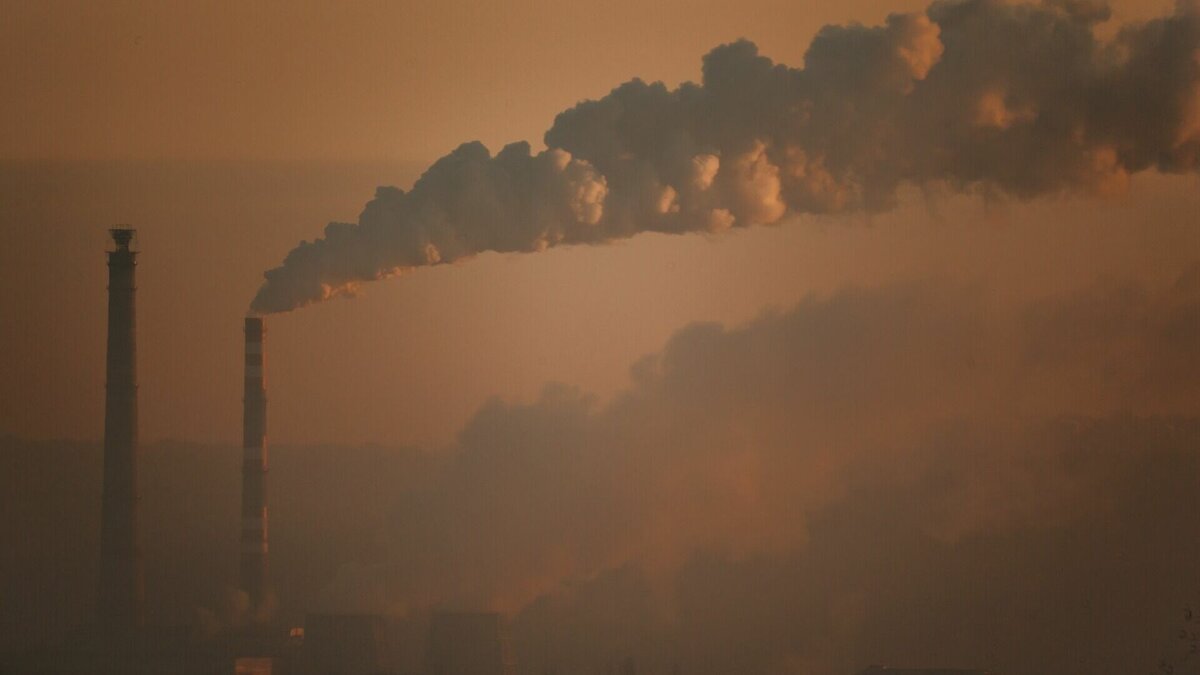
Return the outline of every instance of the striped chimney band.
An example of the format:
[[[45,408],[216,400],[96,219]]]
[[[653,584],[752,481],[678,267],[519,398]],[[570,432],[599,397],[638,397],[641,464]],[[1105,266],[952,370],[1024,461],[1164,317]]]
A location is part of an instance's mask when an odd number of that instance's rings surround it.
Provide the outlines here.
[[[261,317],[246,317],[245,322],[244,438],[240,550],[241,586],[247,593],[254,608],[261,607],[268,593],[268,545],[267,468],[267,403],[265,381],[265,325]]]

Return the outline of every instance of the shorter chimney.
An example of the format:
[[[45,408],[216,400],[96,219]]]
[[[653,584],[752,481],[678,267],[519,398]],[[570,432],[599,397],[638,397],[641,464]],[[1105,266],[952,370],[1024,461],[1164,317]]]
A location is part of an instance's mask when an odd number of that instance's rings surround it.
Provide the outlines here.
[[[265,330],[263,318],[248,316],[245,320],[244,440],[240,556],[241,587],[248,594],[252,613],[259,614],[264,610],[268,581],[268,519],[266,479],[267,473],[265,359]]]

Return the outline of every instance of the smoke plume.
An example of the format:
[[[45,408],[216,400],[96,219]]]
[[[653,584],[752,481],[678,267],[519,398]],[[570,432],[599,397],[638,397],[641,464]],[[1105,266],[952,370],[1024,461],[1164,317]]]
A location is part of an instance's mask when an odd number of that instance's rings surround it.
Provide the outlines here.
[[[383,540],[392,555],[374,565],[345,567],[328,594],[341,609],[393,610],[437,604],[516,611],[541,596],[629,565],[660,579],[675,579],[681,566],[701,554],[737,560],[806,550],[814,517],[857,490],[912,490],[906,499],[921,537],[949,543],[983,531],[1054,527],[1107,508],[1105,490],[1072,472],[1055,429],[1078,430],[1079,424],[1061,420],[1194,415],[1200,404],[1194,384],[1200,377],[1200,269],[1197,265],[1166,289],[1103,282],[1070,296],[1003,305],[985,289],[929,281],[844,291],[732,328],[700,323],[678,332],[661,351],[634,364],[632,386],[604,405],[573,388],[553,384],[532,404],[490,402],[464,427],[447,463],[428,486],[402,494]]]
[[[959,190],[985,190],[1026,198],[1064,191],[1107,192],[1124,190],[1130,174],[1152,168],[1167,172],[1196,171],[1200,155],[1200,5],[1181,0],[1172,16],[1121,27],[1112,39],[1099,39],[1096,29],[1111,13],[1102,0],[1047,0],[1034,4],[987,0],[941,0],[922,13],[890,15],[882,26],[827,26],[812,39],[802,69],[774,63],[746,39],[717,47],[703,58],[702,81],[674,88],[633,79],[600,99],[585,101],[560,114],[543,138],[548,149],[533,155],[529,143],[511,143],[494,156],[479,142],[466,143],[433,164],[409,191],[381,187],[355,223],[330,223],[320,238],[296,246],[278,268],[270,269],[251,306],[258,313],[282,312],[337,296],[353,295],[362,283],[396,275],[417,267],[462,260],[481,252],[531,252],[562,244],[602,243],[644,232],[709,232],[780,221],[787,214],[890,209],[901,185],[940,185]]]

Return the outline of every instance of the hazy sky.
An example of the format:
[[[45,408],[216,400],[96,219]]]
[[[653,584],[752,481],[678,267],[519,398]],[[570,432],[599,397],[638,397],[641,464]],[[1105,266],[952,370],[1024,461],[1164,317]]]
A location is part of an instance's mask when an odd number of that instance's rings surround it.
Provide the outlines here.
[[[139,227],[143,254],[139,271],[141,429],[145,438],[237,439],[240,425],[240,319],[262,276],[299,240],[317,236],[328,220],[354,220],[378,184],[408,187],[428,163],[464,140],[481,139],[495,150],[504,142],[526,138],[536,145],[558,111],[635,76],[674,83],[699,77],[700,56],[722,41],[750,36],[768,56],[797,67],[814,32],[826,22],[882,22],[888,12],[919,9],[922,2],[814,3],[628,3],[603,8],[558,2],[533,5],[338,3],[297,10],[292,5],[236,4],[12,3],[2,30],[3,134],[0,209],[7,238],[0,262],[13,292],[3,306],[5,380],[0,428],[23,436],[96,438],[102,432],[105,228],[119,222]],[[275,441],[446,441],[489,395],[529,399],[547,381],[564,381],[606,395],[626,383],[628,366],[691,320],[745,321],[769,306],[790,306],[812,292],[934,274],[990,279],[999,288],[1034,292],[1075,287],[1101,274],[1168,279],[1196,256],[1195,214],[1200,208],[1193,178],[1145,175],[1126,194],[1108,198],[1054,197],[1031,202],[905,193],[900,209],[888,214],[790,218],[781,226],[714,237],[645,235],[611,247],[562,249],[532,256],[488,254],[468,263],[370,286],[357,301],[329,303],[269,321],[270,434]],[[1123,18],[1168,13],[1170,2],[1121,2],[1114,9]]]
[[[8,131],[0,141],[0,158],[92,158],[374,159],[431,161],[465,140],[479,139],[492,147],[524,138],[538,145],[555,114],[584,98],[594,98],[633,76],[674,84],[699,77],[699,57],[718,44],[746,36],[775,60],[799,66],[812,35],[827,23],[881,23],[888,13],[924,9],[923,0],[713,1],[611,2],[602,7],[582,2],[208,2],[5,2],[0,37],[0,89],[5,101],[0,120]],[[1162,15],[1172,8],[1171,0],[1119,0],[1114,5],[1116,19]]]

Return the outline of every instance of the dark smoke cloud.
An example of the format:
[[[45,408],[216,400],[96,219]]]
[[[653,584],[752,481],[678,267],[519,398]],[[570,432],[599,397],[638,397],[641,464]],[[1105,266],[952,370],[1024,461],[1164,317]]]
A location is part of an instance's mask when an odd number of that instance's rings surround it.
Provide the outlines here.
[[[254,312],[280,312],[354,292],[362,283],[399,274],[416,267],[461,260],[484,251],[536,251],[559,244],[601,243],[645,232],[707,232],[780,221],[786,214],[888,209],[904,184],[996,191],[1023,198],[1063,191],[1108,192],[1124,189],[1130,174],[1152,168],[1168,172],[1194,172],[1200,152],[1200,6],[1181,0],[1172,16],[1122,27],[1111,41],[1098,39],[1095,27],[1109,17],[1108,6],[1095,0],[1048,0],[1039,4],[1016,4],[999,0],[937,1],[924,13],[890,15],[883,26],[827,26],[812,41],[801,69],[771,62],[748,40],[720,46],[704,57],[702,83],[686,83],[675,89],[635,79],[560,114],[544,138],[548,150],[532,155],[528,143],[510,144],[493,157],[479,142],[465,144],[432,165],[410,191],[381,187],[355,223],[330,223],[321,238],[299,244],[267,278],[251,305]]]
[[[399,611],[433,605],[516,610],[623,569],[630,569],[666,599],[682,571],[701,555],[732,563],[812,551],[813,528],[831,511],[876,489],[893,495],[906,514],[905,530],[941,548],[991,532],[1040,532],[1109,513],[1127,485],[1086,454],[1102,433],[1077,434],[1097,426],[1120,430],[1122,417],[1137,421],[1128,442],[1163,447],[1192,463],[1200,390],[1200,270],[1197,266],[1164,290],[1110,281],[1069,296],[1005,305],[981,288],[927,282],[845,291],[733,328],[701,323],[680,331],[664,349],[633,366],[634,385],[605,405],[566,385],[551,386],[532,404],[490,402],[465,427],[435,481],[404,495],[384,535],[387,559],[343,569],[326,595],[331,607]],[[1179,416],[1188,432],[1175,437],[1163,416]],[[873,553],[848,550],[842,564],[856,566]]]
[[[658,582],[639,565],[627,565],[544,595],[516,616],[514,630],[528,672],[594,673],[599,665],[635,657],[640,672],[708,674],[849,674],[873,662],[905,666],[973,667],[1011,675],[1083,672],[1113,674],[1139,672],[1200,673],[1192,647],[1197,622],[1186,622],[1186,606],[1196,603],[1200,589],[1193,572],[1200,546],[1191,534],[1200,500],[1196,476],[1200,469],[1200,419],[1117,417],[1053,419],[1019,429],[951,427],[928,436],[917,464],[903,477],[884,477],[894,466],[860,471],[846,482],[845,494],[809,515],[809,543],[804,549],[739,556],[704,552],[691,557],[672,578],[664,613]],[[947,528],[964,506],[969,508],[971,529]]]

